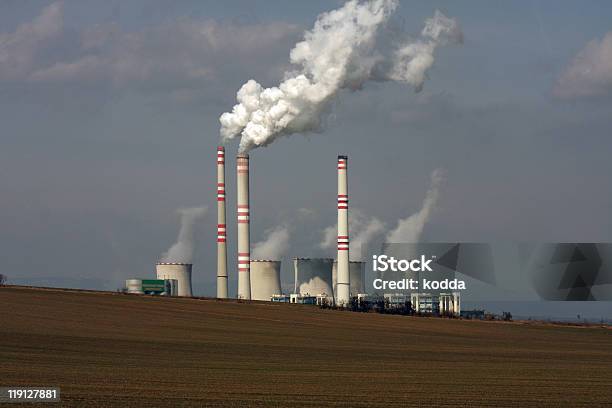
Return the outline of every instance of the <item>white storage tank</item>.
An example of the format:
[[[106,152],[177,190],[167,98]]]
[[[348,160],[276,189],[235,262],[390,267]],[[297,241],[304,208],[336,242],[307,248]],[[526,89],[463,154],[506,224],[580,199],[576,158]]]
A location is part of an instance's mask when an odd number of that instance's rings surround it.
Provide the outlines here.
[[[156,269],[157,279],[163,279],[176,280],[178,284],[177,296],[182,296],[189,297],[193,296],[192,291],[191,277],[192,273],[192,264],[184,263],[170,263],[160,262],[156,264]]]
[[[140,279],[127,279],[126,281],[126,285],[127,293],[136,294],[143,294],[142,287],[142,280]]]
[[[333,258],[294,258],[294,274],[295,278],[294,293],[302,295],[316,296],[319,295],[325,295],[333,300],[334,296],[332,277],[332,272]]]
[[[257,300],[270,301],[273,296],[282,294],[281,287],[280,271],[281,263],[280,261],[267,260],[250,260],[250,272],[251,300]]]

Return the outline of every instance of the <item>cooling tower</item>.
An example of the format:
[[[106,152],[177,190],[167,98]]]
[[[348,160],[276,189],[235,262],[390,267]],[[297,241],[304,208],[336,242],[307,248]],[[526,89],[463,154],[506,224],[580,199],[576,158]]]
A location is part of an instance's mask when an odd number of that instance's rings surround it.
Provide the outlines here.
[[[178,281],[175,279],[168,279],[166,280],[167,284],[167,290],[166,292],[167,296],[178,296]]]
[[[264,260],[250,260],[250,267],[251,299],[254,300],[271,301],[271,296],[282,294],[281,287],[280,273],[281,261]]]
[[[217,215],[218,213],[217,222],[217,298],[228,298],[228,293],[227,255],[226,240],[226,221],[225,188],[225,149],[221,146],[217,148]]]
[[[322,294],[327,295],[330,299],[334,298],[332,275],[332,271],[333,259],[329,258],[294,258],[294,268],[295,280],[294,293],[305,295],[317,296]]]
[[[350,261],[349,265],[350,287],[350,296],[354,297],[361,293],[365,293],[364,281],[365,279],[365,262],[359,261]],[[337,293],[337,261],[334,261],[332,272],[333,285],[334,293]]]
[[[348,216],[348,191],[347,172],[348,156],[338,156],[338,223],[337,260],[338,264],[337,269],[337,292],[335,297],[337,306],[349,305],[350,297],[350,284],[349,261],[349,239]]]
[[[192,264],[182,263],[166,263],[160,262],[156,264],[156,269],[157,279],[174,279],[178,281],[178,290],[177,295],[189,297],[193,296],[192,293],[191,277],[192,271]]]
[[[250,232],[249,209],[249,156],[245,154],[241,154],[237,156],[237,215],[238,237],[238,299],[251,299],[250,274]]]

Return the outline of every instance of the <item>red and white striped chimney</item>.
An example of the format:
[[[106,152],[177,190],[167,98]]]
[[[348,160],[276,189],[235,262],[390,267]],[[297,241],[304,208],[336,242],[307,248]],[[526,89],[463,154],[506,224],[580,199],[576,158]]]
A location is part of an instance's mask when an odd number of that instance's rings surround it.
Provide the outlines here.
[[[350,301],[350,282],[349,259],[349,237],[348,214],[348,184],[347,177],[348,157],[340,155],[338,159],[338,236],[337,247],[338,251],[337,256],[337,289],[336,300],[338,306],[347,306]]]
[[[218,209],[217,226],[217,298],[228,298],[228,293],[227,255],[226,240],[226,215],[225,182],[225,148],[220,145],[217,149],[217,205]]]
[[[240,153],[237,157],[237,215],[238,237],[238,299],[251,299],[250,274],[250,232],[249,209],[249,155]]]

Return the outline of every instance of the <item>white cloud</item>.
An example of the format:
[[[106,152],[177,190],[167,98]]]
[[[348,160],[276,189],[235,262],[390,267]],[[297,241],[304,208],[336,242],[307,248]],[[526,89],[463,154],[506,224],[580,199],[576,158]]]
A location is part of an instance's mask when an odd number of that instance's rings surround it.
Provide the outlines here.
[[[41,52],[55,40],[59,39],[63,30],[63,2],[56,2],[43,9],[40,15],[30,22],[19,25],[13,33],[0,33],[0,80],[20,80],[29,74],[40,58]]]
[[[559,77],[556,85],[554,89],[554,93],[557,97],[564,98],[575,98],[600,96],[608,94],[612,91],[612,32],[608,32],[601,40],[595,39],[589,42],[572,60]]]
[[[30,22],[21,24],[13,33],[0,33],[0,81],[21,81],[33,84],[46,83],[91,83],[100,82],[111,85],[118,89],[133,87],[174,90],[196,86],[224,72],[230,64],[235,66],[240,58],[247,58],[256,54],[264,58],[272,52],[276,52],[274,45],[298,32],[298,27],[284,22],[274,22],[263,24],[240,25],[213,20],[177,19],[154,26],[149,26],[139,31],[124,31],[116,24],[111,23],[95,25],[76,32],[64,30],[62,2],[56,2],[42,10],[40,15]]]

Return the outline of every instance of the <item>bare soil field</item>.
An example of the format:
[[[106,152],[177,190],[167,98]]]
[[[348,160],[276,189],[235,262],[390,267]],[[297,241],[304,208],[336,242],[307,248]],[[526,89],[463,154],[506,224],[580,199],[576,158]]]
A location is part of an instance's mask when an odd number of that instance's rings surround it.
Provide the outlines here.
[[[312,306],[154,297],[101,293],[5,287],[0,289],[0,386],[61,386],[62,406],[208,406],[231,407],[249,406],[338,407],[474,406],[517,407],[612,407],[612,329],[597,327],[578,327],[536,324],[469,321],[356,313],[319,309]]]

